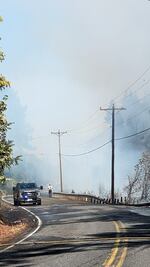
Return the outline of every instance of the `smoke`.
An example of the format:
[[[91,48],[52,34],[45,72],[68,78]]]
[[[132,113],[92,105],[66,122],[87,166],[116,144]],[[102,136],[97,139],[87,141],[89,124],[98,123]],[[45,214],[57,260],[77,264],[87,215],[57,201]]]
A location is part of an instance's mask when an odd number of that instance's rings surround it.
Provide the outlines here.
[[[140,132],[150,127],[150,104],[149,83],[147,78],[142,79],[122,96],[115,100],[115,108],[123,107],[127,110],[115,111],[115,160],[115,188],[122,188],[127,183],[127,179],[128,175],[132,175],[134,171],[134,167],[137,163],[143,152],[150,151],[150,131],[147,131],[138,135],[136,133]],[[111,112],[108,112],[105,118],[107,124],[111,127],[112,123],[112,119]],[[130,135],[134,135],[132,137],[124,138],[130,136]],[[112,108],[112,102],[109,107]],[[123,137],[124,139],[116,140]],[[110,140],[111,138],[111,130],[110,132]],[[149,74],[147,72],[147,77]]]
[[[133,134],[133,135],[141,131],[150,127],[150,94],[146,94],[145,96],[140,97],[134,93],[130,93],[123,98],[121,105],[127,109],[124,111],[119,112],[116,116],[116,137],[121,137],[128,136]],[[148,150],[150,150],[150,131],[147,131],[143,133],[123,140],[117,141],[121,143],[122,143],[122,147],[127,150],[132,150],[136,153],[137,151],[142,152]]]
[[[50,168],[48,169],[48,165],[46,160],[42,158],[42,155],[37,155],[35,146],[33,144],[32,137],[32,127],[28,123],[26,119],[26,115],[27,111],[26,107],[22,106],[18,97],[16,93],[11,89],[9,92],[7,116],[9,121],[13,123],[10,130],[8,132],[8,139],[13,140],[14,142],[14,156],[22,155],[22,161],[19,162],[19,165],[13,167],[5,173],[10,177],[15,178],[22,181],[34,181],[39,184],[43,184],[43,181],[48,183],[50,178],[52,180],[50,172]],[[46,174],[49,173],[49,175]]]
[[[149,11],[149,1],[126,0],[122,1],[91,0],[75,1],[66,0],[60,1],[31,1],[30,5],[25,1],[13,0],[15,1],[2,0],[1,6],[5,20],[3,31],[3,36],[7,36],[5,45],[8,59],[4,65],[9,78],[15,82],[15,88],[19,96],[19,100],[14,94],[10,99],[8,110],[10,121],[15,121],[10,132],[10,139],[15,140],[15,154],[23,154],[23,162],[18,166],[12,169],[15,175],[24,179],[36,179],[45,183],[54,182],[54,186],[59,187],[58,141],[56,137],[51,137],[50,132],[57,129],[66,130],[78,127],[100,106],[107,108],[108,104],[112,98],[125,88],[149,65],[149,49],[150,45],[149,24],[150,20]],[[68,190],[98,191],[99,183],[103,184],[106,188],[110,187],[110,175],[111,149],[109,145],[103,149],[90,154],[84,157],[63,159],[64,188]],[[132,134],[147,127],[149,114],[145,112],[129,121],[130,116],[142,111],[146,107],[148,100],[144,99],[132,106],[133,101],[138,101],[140,97],[135,94],[126,97],[115,106],[124,106],[127,110],[116,113],[116,138]],[[120,141],[116,141],[116,181],[120,187],[124,178],[133,167],[137,157],[142,150],[148,149],[149,132],[143,135]],[[65,146],[71,144],[75,146],[67,151],[68,154],[81,153],[101,145],[111,138],[111,128],[103,137],[99,136],[99,131],[103,131],[104,127],[100,125],[100,130],[83,135],[79,135],[76,139],[67,135],[62,139],[62,151],[66,151]],[[100,124],[104,117],[102,113],[95,123]],[[82,147],[77,144],[88,141],[87,146]],[[31,139],[41,136],[49,136],[43,138]],[[88,128],[92,127],[91,120]],[[20,104],[20,99],[25,107]]]

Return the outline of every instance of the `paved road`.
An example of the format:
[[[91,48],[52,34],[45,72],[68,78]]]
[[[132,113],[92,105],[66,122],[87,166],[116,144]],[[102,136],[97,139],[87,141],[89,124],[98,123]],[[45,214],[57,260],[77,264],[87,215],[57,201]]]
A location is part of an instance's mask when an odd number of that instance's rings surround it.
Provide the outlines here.
[[[150,213],[149,208],[137,208],[115,207],[108,206],[76,204],[73,202],[68,202],[52,199],[52,200],[44,198],[43,204],[42,206],[26,207],[31,211],[35,213],[42,221],[42,226],[35,234],[20,244],[0,254],[0,266],[44,266],[57,267],[77,267],[84,266],[89,267],[114,266],[119,267],[123,266],[130,267],[146,267],[150,266]]]

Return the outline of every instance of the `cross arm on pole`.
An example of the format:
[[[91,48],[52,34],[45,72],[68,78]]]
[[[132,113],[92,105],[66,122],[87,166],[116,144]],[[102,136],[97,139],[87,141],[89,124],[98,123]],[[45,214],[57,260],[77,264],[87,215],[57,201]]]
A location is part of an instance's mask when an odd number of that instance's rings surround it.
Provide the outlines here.
[[[58,135],[62,135],[67,133],[67,131],[61,131],[59,130],[56,132],[51,131],[51,134],[54,134],[58,136]]]
[[[101,108],[100,106],[100,110],[103,111],[107,111],[111,110],[112,112],[113,108]],[[114,110],[125,110],[127,109],[122,107],[120,108],[115,108],[114,106]]]

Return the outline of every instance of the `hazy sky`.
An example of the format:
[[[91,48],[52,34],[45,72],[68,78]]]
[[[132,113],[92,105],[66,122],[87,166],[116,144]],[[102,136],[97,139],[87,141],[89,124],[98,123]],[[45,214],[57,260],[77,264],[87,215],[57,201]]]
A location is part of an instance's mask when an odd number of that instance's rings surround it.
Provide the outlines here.
[[[5,61],[1,66],[1,73],[5,74],[12,82],[12,88],[16,93],[21,104],[26,107],[25,119],[31,130],[30,134],[36,154],[47,166],[43,179],[46,184],[51,179],[57,188],[59,181],[58,156],[58,141],[56,136],[51,136],[51,131],[59,129],[69,132],[62,137],[63,153],[71,154],[84,152],[101,145],[108,140],[110,133],[110,126],[104,123],[105,112],[98,111],[100,106],[107,107],[113,98],[117,96],[138,78],[150,66],[150,2],[145,0],[42,0],[12,0],[1,0],[0,11],[4,19],[0,29],[0,34],[2,38],[1,45],[7,57]],[[111,147],[109,146],[102,150],[92,153],[87,156],[75,158],[63,157],[64,187],[69,190],[73,188],[78,191],[97,191],[99,184],[104,184],[107,189],[110,184],[110,167]],[[130,168],[128,163],[124,167],[121,160],[116,175],[116,186],[121,187],[124,183]],[[149,79],[150,72],[149,72],[130,89],[135,90],[143,83]],[[123,160],[130,156],[135,163],[138,155],[133,152],[128,156],[118,150],[118,156],[122,155]],[[143,86],[144,95],[148,92],[149,87]],[[117,98],[117,105],[121,105],[121,98]],[[14,122],[16,119],[17,114],[14,114]],[[106,129],[105,135],[100,134]],[[25,153],[30,154],[29,148]],[[120,178],[120,170],[122,175]]]

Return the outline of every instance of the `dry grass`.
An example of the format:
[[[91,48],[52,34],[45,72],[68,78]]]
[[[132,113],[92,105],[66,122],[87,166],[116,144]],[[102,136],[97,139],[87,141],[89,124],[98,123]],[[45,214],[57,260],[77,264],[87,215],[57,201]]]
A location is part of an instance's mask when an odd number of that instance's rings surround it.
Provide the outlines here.
[[[10,226],[12,225],[8,225],[4,224],[1,220],[0,223],[0,245],[2,245],[6,244],[10,242],[17,236],[23,232],[27,227],[27,224],[23,223],[21,223],[14,225]]]

